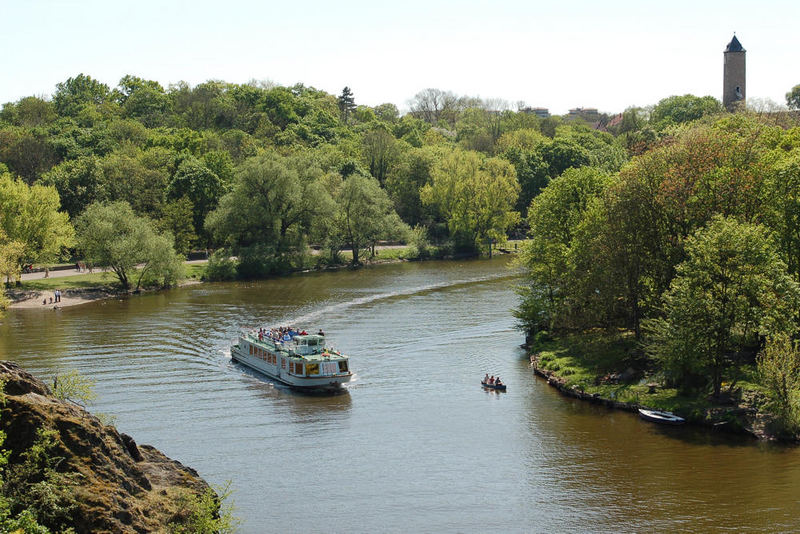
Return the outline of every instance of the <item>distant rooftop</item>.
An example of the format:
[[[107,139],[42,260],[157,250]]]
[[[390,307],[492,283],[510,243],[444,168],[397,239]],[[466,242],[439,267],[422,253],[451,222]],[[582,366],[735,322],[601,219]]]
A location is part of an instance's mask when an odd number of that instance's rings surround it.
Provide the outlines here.
[[[732,39],[725,49],[725,52],[745,52],[745,50],[735,35],[734,35]]]

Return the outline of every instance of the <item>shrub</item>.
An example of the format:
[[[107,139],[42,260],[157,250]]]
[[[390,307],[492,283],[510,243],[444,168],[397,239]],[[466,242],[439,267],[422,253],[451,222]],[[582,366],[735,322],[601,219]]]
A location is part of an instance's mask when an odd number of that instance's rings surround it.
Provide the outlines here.
[[[214,281],[219,281],[234,280],[237,276],[237,263],[234,259],[230,258],[228,251],[223,248],[214,252],[209,259],[204,276],[207,280]]]

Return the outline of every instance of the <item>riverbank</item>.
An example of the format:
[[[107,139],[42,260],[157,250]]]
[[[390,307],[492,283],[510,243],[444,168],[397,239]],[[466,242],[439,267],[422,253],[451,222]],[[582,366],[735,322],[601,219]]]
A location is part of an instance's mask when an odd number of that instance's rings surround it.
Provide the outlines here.
[[[770,417],[760,410],[765,399],[754,382],[753,370],[747,368],[735,391],[716,400],[704,393],[691,396],[681,394],[677,389],[665,387],[660,377],[651,373],[630,332],[621,332],[614,334],[593,332],[579,335],[569,335],[537,342],[529,347],[531,364],[534,373],[566,396],[612,408],[636,413],[640,407],[670,411],[685,418],[688,423],[703,426],[718,431],[746,434],[760,440],[773,440],[778,438],[770,430]]]
[[[124,291],[114,285],[114,275],[109,271],[87,274],[66,271],[49,279],[39,275],[34,278],[23,280],[21,287],[6,289],[6,295],[10,300],[9,309],[58,309],[76,306],[105,299],[131,296],[132,291]],[[455,256],[443,258],[433,257],[420,258],[407,256],[408,246],[383,246],[378,248],[376,256],[365,260],[358,268],[410,261],[422,261],[438,259],[448,259],[457,260],[472,256]],[[178,287],[205,282],[205,268],[208,262],[195,260],[186,263],[187,276],[178,283]],[[311,272],[333,271],[354,268],[349,262],[331,265],[319,264],[314,267],[304,266],[290,272],[286,275]],[[494,254],[514,254],[517,250],[514,246],[513,253],[511,249],[496,249]],[[61,302],[54,302],[54,292],[58,288],[61,292]],[[143,289],[139,292],[157,291],[161,289]],[[347,256],[347,251],[343,251],[343,256]]]

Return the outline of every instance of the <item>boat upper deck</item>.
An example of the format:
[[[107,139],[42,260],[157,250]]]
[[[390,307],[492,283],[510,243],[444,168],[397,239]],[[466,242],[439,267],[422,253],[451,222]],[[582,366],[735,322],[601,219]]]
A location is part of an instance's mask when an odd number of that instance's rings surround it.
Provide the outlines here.
[[[348,357],[330,348],[325,348],[325,336],[316,334],[296,335],[288,340],[275,340],[268,336],[263,336],[260,340],[257,333],[248,333],[245,337],[251,344],[261,347],[269,351],[284,353],[289,357],[294,358],[299,358],[311,362],[319,362],[335,360],[348,359]]]

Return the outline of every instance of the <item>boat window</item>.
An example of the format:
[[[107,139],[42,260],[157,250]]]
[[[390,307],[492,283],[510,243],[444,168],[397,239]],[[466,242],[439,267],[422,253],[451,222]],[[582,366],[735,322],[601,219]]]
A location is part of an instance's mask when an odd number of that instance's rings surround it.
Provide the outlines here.
[[[250,355],[253,355],[254,349],[255,348],[251,345],[249,345],[249,349]]]
[[[347,372],[348,370],[348,362],[345,360],[343,360],[338,362],[339,366],[339,371],[342,372]]]
[[[319,373],[319,364],[317,363],[308,363],[306,367],[306,371],[307,375],[318,375]]]
[[[281,360],[281,367],[282,369],[286,369],[286,361],[283,357]]]

